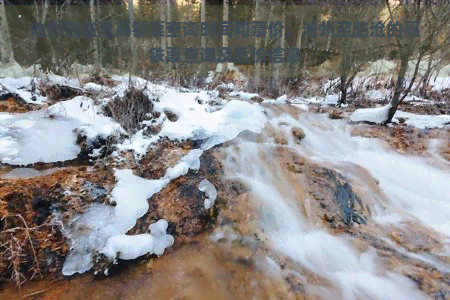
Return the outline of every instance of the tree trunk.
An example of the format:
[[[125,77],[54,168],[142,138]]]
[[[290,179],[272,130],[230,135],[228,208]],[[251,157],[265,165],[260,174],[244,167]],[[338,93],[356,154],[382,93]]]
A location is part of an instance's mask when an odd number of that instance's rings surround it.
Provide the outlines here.
[[[347,84],[346,86],[347,80],[347,75],[346,77],[345,75],[340,77],[340,85],[341,95],[337,104],[339,106],[343,104],[347,103]]]
[[[95,36],[93,40],[94,51],[94,55],[95,71],[98,72],[100,71],[99,49],[98,44],[97,31],[97,27],[95,14],[95,7],[94,0],[90,0],[90,12],[91,22],[96,25],[94,25],[95,31]]]
[[[330,32],[328,36],[326,48],[326,51],[329,51],[330,48],[332,35],[331,32]]]
[[[286,4],[284,3],[282,7],[282,12],[281,21],[283,25],[282,35],[281,38],[280,42],[280,46],[283,51],[282,58],[283,58],[283,62],[277,65],[275,72],[275,78],[277,85],[278,90],[279,90],[281,85],[281,81],[280,77],[284,64],[284,57],[285,37],[285,30],[286,20],[286,16],[285,12]]]
[[[170,22],[171,22],[171,7],[170,0],[166,0],[167,14],[167,20],[165,21]],[[167,47],[172,47],[172,39],[171,37],[167,37]]]
[[[223,22],[228,22],[228,1],[230,0],[223,0]],[[228,48],[228,35],[223,35],[222,38],[222,47],[224,48]],[[226,72],[228,69],[228,64],[226,61],[223,66],[223,70]]]
[[[201,24],[205,23],[206,21],[206,0],[201,0]],[[206,48],[206,36],[201,35],[201,48],[204,49]]]
[[[166,6],[165,6],[163,1],[161,0],[160,13],[160,19],[164,28],[164,34],[162,34],[161,41],[161,46],[164,57],[165,57],[166,53],[167,37],[167,32],[166,19],[165,10]]]
[[[10,63],[14,61],[14,54],[8,25],[4,3],[5,0],[0,0],[0,52],[1,60],[5,63]]]
[[[302,39],[304,31],[303,27],[304,25],[304,14],[303,10],[301,10],[301,14],[300,25],[299,31],[297,39],[297,48],[301,50],[302,43]],[[303,56],[301,53],[301,57],[297,72],[299,73],[299,75],[302,73],[304,65],[304,61]]]
[[[255,52],[255,71],[253,89],[259,89],[261,72],[261,63],[257,61],[257,57]],[[255,3],[255,18],[254,16],[255,21],[259,21],[259,12],[260,0],[256,0]],[[255,50],[259,50],[257,49],[260,48],[261,41],[261,38],[259,37],[255,37]]]
[[[407,71],[408,63],[410,57],[411,56],[407,54],[403,54],[401,57],[400,66],[397,77],[397,81],[395,86],[394,93],[392,99],[390,103],[391,107],[389,109],[387,118],[385,122],[384,123],[386,124],[391,122],[399,104],[400,104],[400,98],[403,87],[405,80],[405,76]]]
[[[128,10],[130,22],[130,41],[132,53],[132,61],[131,74],[136,75],[137,61],[137,46],[136,39],[134,35],[134,29],[133,31],[134,25],[134,7],[133,0],[128,0]]]
[[[343,54],[342,55],[340,66],[340,87],[341,95],[337,103],[338,105],[339,106],[343,104],[347,103],[347,89],[349,84],[348,80],[348,76],[351,70],[351,65],[350,60],[351,62],[351,56],[349,52],[347,52]]]
[[[269,28],[267,26],[265,37],[264,44],[264,48],[266,51],[269,47]],[[270,8],[270,12],[268,17],[267,24],[271,24],[270,23],[273,17],[273,11],[275,7],[276,6],[272,4]],[[264,73],[266,76],[270,73],[268,69],[273,66],[270,64],[265,63],[264,68]],[[271,71],[274,69],[270,69]],[[273,75],[275,74],[270,74]]]
[[[422,85],[423,87],[427,85],[429,81],[429,76],[430,78],[432,68],[433,56],[434,55],[430,54],[428,62],[427,69],[423,77],[422,81]],[[419,89],[419,84],[418,87]]]

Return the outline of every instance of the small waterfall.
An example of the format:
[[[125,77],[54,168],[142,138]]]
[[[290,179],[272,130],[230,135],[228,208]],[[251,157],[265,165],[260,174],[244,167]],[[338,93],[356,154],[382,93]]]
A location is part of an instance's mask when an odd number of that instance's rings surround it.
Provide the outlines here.
[[[383,266],[375,250],[371,249],[362,253],[352,246],[346,236],[332,235],[318,223],[314,223],[307,213],[310,200],[298,193],[298,185],[287,180],[282,167],[276,163],[279,159],[272,143],[255,143],[237,139],[235,146],[227,148],[227,159],[225,163],[227,175],[239,179],[251,189],[253,201],[260,210],[260,225],[272,243],[274,249],[298,263],[302,267],[327,280],[329,285],[307,285],[308,294],[324,299],[428,299],[412,281],[399,273],[394,273]],[[437,168],[424,158],[401,155],[389,150],[377,140],[350,136],[350,126],[343,121],[332,121],[322,115],[313,115],[303,114],[298,119],[285,115],[274,117],[270,120],[271,125],[284,134],[290,126],[298,126],[304,130],[306,137],[298,144],[288,137],[289,143],[283,146],[302,155],[338,170],[345,170],[351,178],[351,171],[361,168],[378,180],[381,191],[385,199],[384,204],[377,198],[372,203],[374,222],[396,222],[410,218],[421,221],[420,223],[446,235],[450,235],[450,185],[448,185],[449,172]],[[353,179],[365,181],[356,172]],[[378,193],[366,194],[373,198],[380,197]]]

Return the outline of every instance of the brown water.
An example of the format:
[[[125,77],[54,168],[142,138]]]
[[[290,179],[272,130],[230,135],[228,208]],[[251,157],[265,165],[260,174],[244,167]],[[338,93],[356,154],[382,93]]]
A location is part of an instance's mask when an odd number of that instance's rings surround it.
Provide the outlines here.
[[[129,266],[116,275],[100,279],[96,279],[92,274],[78,276],[72,279],[52,280],[44,280],[28,283],[18,289],[10,285],[5,288],[0,295],[0,299],[23,299],[48,300],[65,299],[70,300],[93,299],[186,299],[214,299],[218,300],[249,299],[253,296],[257,299],[295,299],[287,290],[286,285],[273,278],[269,278],[255,270],[254,266],[245,262],[246,253],[238,247],[230,248],[215,245],[203,238],[202,242],[183,245],[178,250],[173,249],[159,258]]]

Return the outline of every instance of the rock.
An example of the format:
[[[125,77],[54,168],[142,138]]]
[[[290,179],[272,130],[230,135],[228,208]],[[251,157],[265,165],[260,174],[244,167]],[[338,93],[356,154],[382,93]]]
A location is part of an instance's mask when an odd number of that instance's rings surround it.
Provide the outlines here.
[[[405,248],[409,251],[414,253],[421,252],[426,252],[437,253],[442,251],[443,245],[440,241],[444,238],[439,234],[425,227],[419,223],[415,223],[410,221],[397,226],[392,226],[390,229],[389,235],[396,243]]]
[[[263,142],[263,138],[261,134],[248,130],[242,130],[237,136],[237,138],[243,139],[243,140],[255,143],[261,143]]]
[[[406,119],[402,117],[401,117],[399,118],[398,119],[399,123],[402,124],[406,122]]]
[[[257,103],[261,103],[265,100],[264,99],[258,96],[255,96],[251,98],[251,100]]]
[[[163,111],[166,116],[167,117],[169,121],[174,122],[176,122],[178,119],[178,115],[174,112],[168,109],[164,109]]]
[[[336,110],[332,110],[328,113],[328,117],[331,119],[342,119],[344,118],[343,113],[343,111]]]
[[[23,113],[27,112],[31,110],[32,109],[21,101],[16,100],[14,97],[9,97],[5,99],[1,99],[1,95],[0,98],[0,112],[17,113]]]
[[[293,127],[291,131],[293,136],[295,137],[297,141],[301,141],[306,136],[304,131],[302,131],[304,130],[298,127]]]

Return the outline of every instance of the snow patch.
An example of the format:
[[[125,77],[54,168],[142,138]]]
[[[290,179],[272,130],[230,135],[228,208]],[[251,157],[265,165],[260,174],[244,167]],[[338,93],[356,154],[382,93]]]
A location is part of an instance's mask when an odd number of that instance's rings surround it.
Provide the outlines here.
[[[394,119],[405,118],[405,123],[408,125],[413,126],[419,129],[436,128],[441,128],[447,125],[450,125],[450,115],[420,115],[401,111],[397,111],[394,116]]]
[[[205,199],[204,205],[205,209],[209,209],[213,206],[215,201],[217,197],[217,191],[214,185],[209,181],[205,179],[203,179],[199,184],[199,190],[205,193],[207,197],[207,199]]]
[[[83,96],[79,96],[71,100],[57,103],[51,106],[46,110],[35,111],[19,114],[0,113],[0,153],[0,161],[4,163],[24,165],[39,162],[45,163],[70,160],[76,158],[80,151],[80,147],[75,143],[77,138],[74,132],[75,128],[83,131],[89,139],[93,139],[99,136],[105,137],[115,133],[122,131],[121,127],[111,119],[101,114],[99,108],[94,105],[93,100]]]
[[[363,121],[375,123],[380,124],[387,120],[388,112],[391,106],[390,104],[384,106],[376,108],[372,108],[358,109],[353,112],[350,117],[351,120],[357,122]]]
[[[155,254],[159,256],[163,254],[165,249],[173,245],[174,239],[172,235],[165,234],[168,227],[168,222],[162,219],[149,226],[150,234],[130,235],[117,235],[109,238],[106,245],[101,252],[103,254],[111,260],[118,258],[125,260],[135,259],[148,253],[151,254]]]

